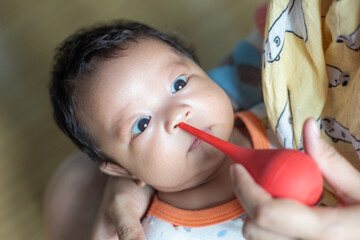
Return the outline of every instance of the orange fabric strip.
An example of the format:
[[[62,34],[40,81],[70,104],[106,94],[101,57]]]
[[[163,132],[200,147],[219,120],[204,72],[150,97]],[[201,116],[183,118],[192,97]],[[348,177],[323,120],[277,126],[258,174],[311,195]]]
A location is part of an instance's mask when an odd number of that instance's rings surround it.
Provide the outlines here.
[[[253,144],[254,149],[268,149],[270,148],[270,144],[265,130],[261,122],[258,118],[254,113],[247,111],[243,111],[245,112],[241,112],[235,113],[235,117],[240,118],[244,123],[251,137],[251,140]]]
[[[161,201],[155,196],[154,200],[150,209],[148,213],[158,218],[176,225],[193,228],[194,227],[202,227],[214,225],[223,222],[234,219],[240,216],[245,213],[245,211],[237,199],[231,201],[222,205],[207,209],[201,210],[183,210],[172,206],[168,204]]]

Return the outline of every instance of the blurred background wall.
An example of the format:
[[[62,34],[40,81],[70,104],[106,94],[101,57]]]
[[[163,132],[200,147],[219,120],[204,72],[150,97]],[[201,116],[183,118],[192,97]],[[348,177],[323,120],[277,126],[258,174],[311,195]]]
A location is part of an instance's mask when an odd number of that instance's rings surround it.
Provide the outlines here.
[[[206,70],[212,67],[228,53],[239,39],[246,37],[254,28],[253,15],[255,8],[265,0],[246,1],[242,0],[104,0],[34,0],[30,1],[10,0],[0,0],[0,239],[13,240],[21,239],[34,240],[46,239],[43,221],[43,197],[46,185],[58,165],[70,154],[76,150],[70,141],[58,129],[53,122],[47,88],[49,80],[54,50],[61,41],[80,27],[116,19],[123,18],[140,21],[165,31],[181,32],[196,49],[201,63]]]

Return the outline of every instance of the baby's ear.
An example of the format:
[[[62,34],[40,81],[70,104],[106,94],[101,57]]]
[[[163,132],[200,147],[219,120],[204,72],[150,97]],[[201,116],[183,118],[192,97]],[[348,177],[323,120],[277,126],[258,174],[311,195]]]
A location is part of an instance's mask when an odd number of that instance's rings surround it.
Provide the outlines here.
[[[133,178],[133,177],[126,169],[122,167],[118,164],[110,162],[104,162],[100,164],[99,167],[101,171],[108,175],[118,177],[128,177]]]

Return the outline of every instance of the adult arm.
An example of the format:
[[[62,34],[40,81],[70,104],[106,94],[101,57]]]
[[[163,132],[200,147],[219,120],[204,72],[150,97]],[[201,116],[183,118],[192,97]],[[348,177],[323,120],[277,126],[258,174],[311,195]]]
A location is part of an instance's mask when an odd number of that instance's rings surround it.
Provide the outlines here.
[[[235,193],[247,211],[248,218],[243,229],[245,237],[249,239],[355,239],[360,236],[360,193],[360,173],[345,159],[320,136],[319,130],[314,119],[309,119],[305,122],[303,131],[305,151],[316,161],[325,179],[333,189],[340,202],[337,207],[309,207],[288,199],[274,199],[257,184],[254,181],[245,169],[239,165],[234,165],[231,171],[233,179]]]
[[[85,153],[76,153],[71,156],[62,163],[53,176],[47,187],[44,203],[44,216],[48,238],[54,240],[81,239],[105,240],[118,239],[145,239],[140,221],[147,208],[153,192],[149,186],[139,187],[133,180],[109,177],[101,172],[96,164],[95,165]]]

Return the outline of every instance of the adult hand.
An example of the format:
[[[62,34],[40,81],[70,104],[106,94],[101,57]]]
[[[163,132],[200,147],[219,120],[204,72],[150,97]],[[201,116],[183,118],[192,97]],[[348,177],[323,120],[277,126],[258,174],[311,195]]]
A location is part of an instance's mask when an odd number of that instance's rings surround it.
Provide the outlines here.
[[[320,135],[320,132],[314,119],[308,119],[304,125],[303,133],[305,150],[317,163],[325,179],[333,189],[341,204],[336,207],[309,207],[288,199],[276,199],[271,196],[255,182],[244,168],[237,164],[232,167],[231,174],[233,178],[234,190],[236,195],[243,205],[247,212],[248,218],[243,228],[244,236],[248,239],[358,239],[360,235],[360,173],[345,159],[333,148],[325,142]]]
[[[151,197],[153,194],[153,189],[148,186],[140,187],[132,179],[109,177],[102,202],[95,225],[93,229],[92,240],[145,240],[145,235],[140,220],[142,218],[146,211],[150,202]]]

